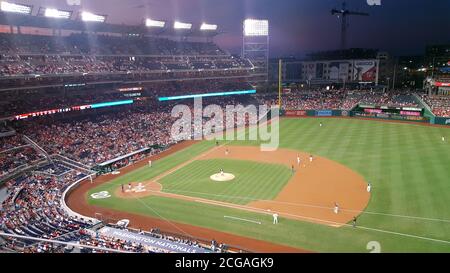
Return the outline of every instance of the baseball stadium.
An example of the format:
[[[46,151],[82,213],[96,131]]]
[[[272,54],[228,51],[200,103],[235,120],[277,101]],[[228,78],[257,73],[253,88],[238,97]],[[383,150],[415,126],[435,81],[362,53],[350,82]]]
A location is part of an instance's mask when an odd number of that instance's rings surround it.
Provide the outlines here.
[[[421,57],[390,54],[380,50],[348,48],[348,15],[369,24],[372,15],[382,8],[361,4],[361,12],[338,0],[324,12],[332,19],[342,48],[325,52],[320,48],[302,58],[273,58],[270,36],[280,37],[278,24],[268,17],[241,17],[237,27],[239,54],[234,54],[227,46],[232,30],[222,30],[220,24],[206,23],[202,19],[181,21],[155,13],[134,24],[121,24],[103,11],[74,1],[57,9],[44,5],[46,1],[0,1],[0,253],[392,253],[449,253],[450,247],[450,45],[425,45]]]

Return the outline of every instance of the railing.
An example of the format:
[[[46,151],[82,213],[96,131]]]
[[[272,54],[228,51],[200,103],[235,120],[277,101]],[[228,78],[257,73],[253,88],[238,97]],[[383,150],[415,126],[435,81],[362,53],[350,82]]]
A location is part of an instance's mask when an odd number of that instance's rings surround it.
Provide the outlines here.
[[[96,224],[100,222],[99,220],[86,216],[80,214],[75,212],[68,207],[65,201],[66,199],[67,194],[74,190],[83,181],[91,178],[93,176],[88,175],[76,181],[67,187],[63,193],[62,192],[61,201],[61,205],[63,210],[70,216],[83,219],[88,221],[92,221],[92,223]]]

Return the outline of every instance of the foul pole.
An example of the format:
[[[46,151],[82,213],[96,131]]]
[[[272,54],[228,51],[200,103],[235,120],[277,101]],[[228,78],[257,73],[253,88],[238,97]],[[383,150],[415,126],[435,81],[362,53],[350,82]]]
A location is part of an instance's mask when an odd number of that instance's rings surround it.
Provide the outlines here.
[[[279,73],[278,78],[279,76],[278,90],[279,96],[278,101],[278,105],[281,110],[282,102],[282,97],[281,99],[282,91],[282,61],[283,60],[279,59]]]

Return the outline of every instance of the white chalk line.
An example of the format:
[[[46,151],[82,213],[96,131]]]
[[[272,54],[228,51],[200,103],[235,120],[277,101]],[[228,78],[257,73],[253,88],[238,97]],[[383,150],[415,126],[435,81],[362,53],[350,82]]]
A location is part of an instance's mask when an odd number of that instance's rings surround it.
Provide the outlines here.
[[[261,222],[247,219],[243,218],[236,217],[230,216],[225,215],[224,218],[232,219],[242,221],[253,223],[260,225],[262,224]]]
[[[262,201],[270,203],[290,205],[294,206],[303,207],[308,207],[321,209],[328,210],[333,210],[335,206],[331,207],[310,204],[300,203],[296,203],[280,201],[270,200],[264,200],[247,197],[235,196],[215,194],[201,192],[178,190],[166,190],[170,193],[188,193],[201,195],[206,196],[222,197],[232,199],[239,199],[253,201]],[[361,214],[381,215],[382,216],[404,218],[417,220],[428,221],[433,221],[437,222],[450,223],[450,220],[446,219],[442,219],[423,217],[407,215],[393,214],[360,210],[340,208],[341,211],[350,212],[357,212]]]

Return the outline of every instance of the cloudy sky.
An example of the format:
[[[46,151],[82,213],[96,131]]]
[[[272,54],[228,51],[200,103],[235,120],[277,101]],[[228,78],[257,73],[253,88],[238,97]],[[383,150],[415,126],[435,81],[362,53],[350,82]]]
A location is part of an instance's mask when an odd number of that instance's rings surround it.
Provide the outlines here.
[[[81,7],[67,6],[67,2],[77,0],[8,0],[12,2],[76,10],[87,10],[93,12],[108,14],[108,22],[113,23],[138,24],[146,17],[170,21],[177,20],[199,24],[204,21],[210,23],[218,24],[225,33],[216,38],[217,43],[233,53],[239,52],[241,47],[242,20],[249,17],[269,19],[271,36],[271,56],[301,55],[313,51],[339,48],[340,40],[340,22],[338,18],[331,15],[330,10],[341,6],[342,0],[81,0]],[[423,52],[425,45],[430,44],[450,43],[450,0],[381,0],[382,6],[368,6],[365,0],[346,0],[351,10],[369,12],[371,17],[351,17],[348,43],[349,47],[362,47],[383,49],[395,54],[417,54]]]

